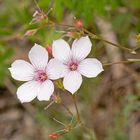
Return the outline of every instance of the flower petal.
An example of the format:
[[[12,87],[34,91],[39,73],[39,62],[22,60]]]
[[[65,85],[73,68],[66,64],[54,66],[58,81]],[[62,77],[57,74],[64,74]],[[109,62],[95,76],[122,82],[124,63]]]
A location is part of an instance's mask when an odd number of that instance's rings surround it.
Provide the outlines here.
[[[41,85],[39,92],[37,96],[38,100],[43,101],[43,100],[46,101],[44,100],[48,101],[53,93],[54,91],[54,85],[52,81],[50,80],[46,80],[48,81],[43,82]]]
[[[29,53],[29,58],[34,67],[38,69],[43,69],[41,68],[45,69],[46,65],[47,67],[48,59],[48,53],[45,48],[44,48],[41,46],[37,44],[35,44],[31,49]]]
[[[94,58],[88,58],[84,60],[79,64],[78,69],[78,71],[83,75],[89,78],[94,77],[95,77],[100,73],[104,70],[103,69],[102,65],[100,61]]]
[[[92,43],[91,42],[88,36],[84,37],[82,37],[79,39],[74,40],[74,41],[72,45],[72,54],[74,58],[78,60],[82,60],[86,57],[87,57],[91,50]]]
[[[64,72],[66,68],[66,67],[63,63],[56,59],[51,59],[48,64],[46,71],[48,75],[49,79],[55,80],[63,77],[64,76]]]
[[[71,52],[69,44],[64,40],[63,39],[59,39],[55,41],[54,41],[52,45],[52,53],[54,57],[55,58],[63,62],[65,62],[69,60],[71,55]]]
[[[72,71],[68,73],[64,78],[63,84],[65,89],[72,93],[73,94],[79,89],[82,83],[82,77],[80,73],[76,71]]]
[[[34,71],[34,70],[33,66],[29,63],[23,60],[17,60],[13,62],[11,66],[11,68],[9,68],[10,72],[11,72],[12,78],[13,78],[20,81],[28,81],[33,79]]]
[[[39,87],[39,84],[37,82],[33,81],[28,81],[30,82],[27,82],[21,85],[17,90],[17,96],[19,100],[23,103],[25,102],[29,102],[33,100],[37,95]]]

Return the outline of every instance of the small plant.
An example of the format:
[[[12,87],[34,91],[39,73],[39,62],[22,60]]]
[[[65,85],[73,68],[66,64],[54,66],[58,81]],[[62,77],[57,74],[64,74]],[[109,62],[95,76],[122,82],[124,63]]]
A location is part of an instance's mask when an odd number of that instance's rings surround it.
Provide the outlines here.
[[[138,47],[132,49],[121,45],[116,44],[103,38],[95,33],[90,32],[89,30],[85,28],[84,23],[80,20],[74,19],[74,23],[71,25],[60,24],[51,19],[50,15],[48,14],[52,11],[52,7],[47,14],[37,5],[38,9],[33,13],[33,18],[29,24],[31,25],[38,24],[38,27],[33,28],[26,31],[23,37],[30,37],[34,36],[41,30],[45,28],[54,28],[56,31],[61,32],[61,37],[54,39],[53,43],[48,43],[45,47],[47,46],[47,50],[39,44],[35,43],[31,49],[28,55],[30,62],[22,60],[17,60],[12,63],[10,68],[9,68],[12,78],[19,81],[23,81],[26,82],[18,88],[16,93],[19,100],[23,103],[30,102],[36,98],[40,101],[49,101],[49,105],[44,109],[48,109],[53,103],[59,104],[63,104],[68,113],[71,115],[71,119],[70,123],[66,124],[54,118],[52,119],[56,122],[62,125],[63,129],[49,134],[48,137],[52,139],[57,139],[65,134],[70,132],[79,126],[85,127],[80,115],[77,104],[77,92],[81,86],[83,80],[82,76],[89,78],[93,78],[97,76],[104,71],[104,67],[109,66],[114,64],[123,63],[140,62],[140,59],[129,59],[118,62],[114,62],[103,64],[96,58],[87,58],[94,45],[92,45],[92,40],[96,40],[101,41],[107,43],[124,51],[126,51],[132,54],[136,54]],[[61,98],[60,94],[64,94],[60,92],[57,94],[56,89],[59,89],[63,92],[66,92],[71,95],[76,112],[76,117],[68,107],[66,107]],[[136,39],[139,43],[139,34]],[[69,44],[73,44],[71,48]],[[56,28],[59,27],[59,30]],[[63,27],[63,30],[60,29]],[[59,84],[56,83],[59,81]],[[89,132],[91,132],[89,128]]]

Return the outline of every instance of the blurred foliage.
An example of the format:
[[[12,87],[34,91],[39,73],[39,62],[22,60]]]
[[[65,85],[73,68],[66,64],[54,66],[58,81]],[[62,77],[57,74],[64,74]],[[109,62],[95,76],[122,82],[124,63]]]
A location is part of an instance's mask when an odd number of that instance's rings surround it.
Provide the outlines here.
[[[116,114],[116,117],[114,119],[114,123],[112,128],[109,128],[108,135],[109,136],[105,139],[108,140],[125,140],[129,139],[128,136],[128,132],[126,132],[126,128],[128,128],[129,120],[130,114],[131,116],[133,112],[139,111],[140,105],[139,99],[138,96],[130,94],[130,95],[127,96],[123,98],[122,102],[123,102],[122,110]]]
[[[0,46],[0,76],[1,80],[0,81],[0,85],[3,85],[3,82],[5,78],[6,78],[8,73],[7,68],[9,67],[8,62],[8,61],[13,54],[13,49],[9,48],[6,48],[2,46]]]

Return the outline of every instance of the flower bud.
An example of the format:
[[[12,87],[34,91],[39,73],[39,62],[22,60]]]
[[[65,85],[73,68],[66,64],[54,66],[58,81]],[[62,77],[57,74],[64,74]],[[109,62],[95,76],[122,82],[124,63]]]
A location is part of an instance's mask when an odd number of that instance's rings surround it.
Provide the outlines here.
[[[47,49],[49,56],[52,56],[52,46],[48,46]]]
[[[83,28],[83,22],[81,20],[77,20],[75,23],[76,30],[77,29],[79,29]]]
[[[48,136],[49,138],[56,139],[60,136],[59,135],[58,133],[50,133]]]
[[[33,36],[35,34],[37,34],[35,33],[39,30],[37,29],[30,29],[32,30],[27,30],[25,34],[23,35],[26,36]]]

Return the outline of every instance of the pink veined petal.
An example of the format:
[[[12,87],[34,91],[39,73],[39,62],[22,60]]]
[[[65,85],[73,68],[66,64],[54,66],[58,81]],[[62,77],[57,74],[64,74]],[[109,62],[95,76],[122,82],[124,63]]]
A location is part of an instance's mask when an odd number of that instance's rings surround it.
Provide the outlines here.
[[[17,90],[17,96],[19,100],[23,103],[26,102],[30,102],[31,101],[37,96],[39,88],[39,84],[37,82],[33,81],[28,81],[30,82],[27,82],[21,85]]]
[[[89,78],[95,77],[100,73],[104,70],[103,69],[102,65],[100,61],[94,58],[88,58],[82,61],[81,62],[78,67],[78,71],[83,75]]]
[[[11,71],[12,78],[13,78],[20,81],[28,81],[33,79],[34,73],[34,67],[29,63],[23,60],[18,60],[14,61],[9,69],[10,73]]]
[[[51,80],[47,80],[40,85],[40,89],[37,96],[38,100],[42,101],[46,101],[50,100],[50,98],[54,91],[54,85],[52,81]]]
[[[91,50],[92,43],[91,42],[88,36],[84,37],[82,37],[79,39],[74,40],[73,44],[72,45],[72,55],[75,59],[80,60],[82,60],[87,57]]]
[[[59,39],[55,41],[53,41],[52,48],[52,53],[54,57],[55,58],[63,62],[67,62],[70,58],[71,56],[71,52],[69,44],[64,40],[63,39]]]
[[[48,59],[48,53],[46,49],[41,46],[37,44],[35,44],[31,49],[29,53],[29,58],[31,62],[36,69],[45,69],[46,65],[47,67]]]
[[[48,64],[47,67],[46,72],[48,76],[49,79],[55,80],[63,77],[64,75],[65,69],[66,71],[66,66],[60,61],[56,59],[51,59]]]
[[[63,82],[64,88],[73,94],[79,89],[82,83],[82,77],[80,73],[76,71],[72,71],[68,73],[64,78]]]

